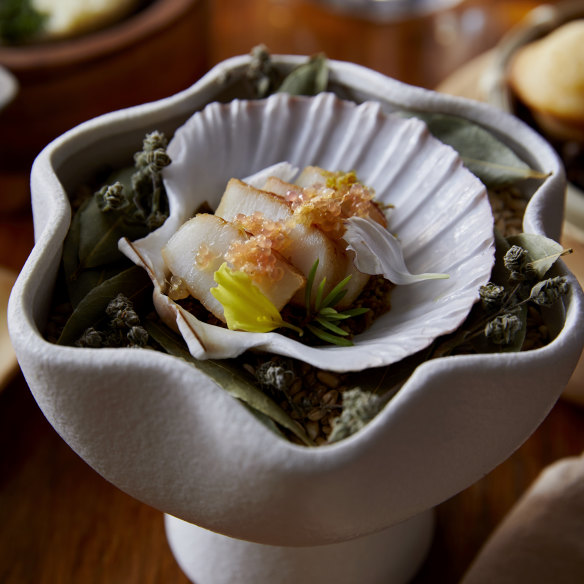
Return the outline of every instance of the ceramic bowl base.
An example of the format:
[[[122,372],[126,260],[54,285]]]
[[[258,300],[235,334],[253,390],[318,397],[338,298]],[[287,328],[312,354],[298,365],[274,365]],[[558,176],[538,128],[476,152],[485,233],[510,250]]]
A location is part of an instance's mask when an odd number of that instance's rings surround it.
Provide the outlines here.
[[[433,510],[429,510],[408,520],[375,534],[344,542],[319,546],[303,547],[284,547],[259,544],[231,538],[209,531],[166,514],[165,524],[168,541],[176,560],[187,577],[195,584],[318,584],[405,584],[413,577],[425,558],[431,543],[434,525]]]

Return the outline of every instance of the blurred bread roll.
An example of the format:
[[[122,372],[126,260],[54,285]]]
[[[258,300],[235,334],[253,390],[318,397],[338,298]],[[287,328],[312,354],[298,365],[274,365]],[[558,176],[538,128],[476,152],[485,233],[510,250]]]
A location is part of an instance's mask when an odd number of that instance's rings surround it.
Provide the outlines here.
[[[32,0],[33,8],[47,17],[43,27],[44,35],[50,38],[57,38],[75,36],[95,30],[111,24],[125,17],[138,7],[142,0]]]
[[[572,21],[559,27],[543,38],[526,45],[519,49],[510,64],[509,73],[509,85],[516,95],[529,109],[542,130],[552,139],[584,141],[584,19]]]

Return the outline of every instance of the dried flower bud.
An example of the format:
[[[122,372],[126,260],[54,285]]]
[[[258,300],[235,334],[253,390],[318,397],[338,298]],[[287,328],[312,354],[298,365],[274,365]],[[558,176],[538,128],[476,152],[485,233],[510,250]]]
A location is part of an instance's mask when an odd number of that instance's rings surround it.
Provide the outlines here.
[[[141,326],[132,326],[127,334],[127,338],[131,346],[136,347],[144,347],[147,345],[149,338],[148,332]]]
[[[503,260],[505,267],[509,270],[511,279],[519,281],[525,280],[531,277],[535,274],[533,267],[528,261],[528,250],[514,244],[506,253]]]
[[[161,132],[157,131],[153,131],[145,136],[143,143],[143,150],[147,152],[156,150],[161,149],[166,149],[168,144],[166,136]]]
[[[521,272],[527,261],[527,256],[528,252],[523,248],[514,244],[505,254],[504,259],[504,264],[507,269],[512,272]]]
[[[120,311],[112,321],[112,325],[119,328],[123,328],[125,327],[130,328],[139,325],[140,321],[139,317],[136,312],[132,309],[127,309],[129,310]]]
[[[111,300],[106,308],[106,314],[113,317],[117,315],[120,311],[128,310],[133,308],[133,306],[128,298],[123,294],[119,293],[115,298]]]
[[[106,309],[106,314],[111,317],[111,325],[116,328],[130,328],[140,324],[140,318],[134,310],[131,301],[124,295],[120,293],[109,303]]]
[[[119,181],[109,186],[105,186],[96,193],[97,203],[100,209],[104,212],[120,210],[128,206],[128,199],[125,193],[124,187]]]
[[[563,277],[554,277],[539,282],[531,289],[530,300],[541,306],[551,306],[562,296],[568,292],[568,285],[566,279]]]
[[[523,326],[521,320],[517,315],[511,314],[504,314],[493,318],[485,327],[485,336],[491,340],[494,344],[503,345],[510,345],[515,339],[517,334],[521,331]]]
[[[149,167],[153,172],[160,172],[163,168],[167,166],[171,163],[171,159],[163,148],[159,148],[154,150],[146,152],[145,157],[145,161]]]
[[[90,326],[76,342],[76,346],[82,347],[93,348],[100,348],[104,346],[105,342],[105,335],[101,332]]]
[[[378,395],[363,391],[361,388],[357,387],[343,392],[343,409],[341,415],[332,420],[332,430],[329,438],[329,442],[335,442],[343,439],[355,433],[366,425],[380,410],[383,404],[383,400]]]
[[[505,287],[497,285],[493,283],[489,283],[480,287],[479,292],[481,302],[484,308],[490,310],[494,310],[498,308],[502,305],[505,295]]]
[[[276,73],[272,63],[270,54],[264,45],[258,45],[251,50],[251,60],[246,71],[246,77],[250,83],[255,93],[255,97],[264,97],[268,94],[275,83]]]
[[[255,372],[256,377],[261,385],[274,388],[280,391],[286,391],[294,381],[296,377],[293,371],[285,366],[281,363],[273,361],[267,361],[258,366]]]

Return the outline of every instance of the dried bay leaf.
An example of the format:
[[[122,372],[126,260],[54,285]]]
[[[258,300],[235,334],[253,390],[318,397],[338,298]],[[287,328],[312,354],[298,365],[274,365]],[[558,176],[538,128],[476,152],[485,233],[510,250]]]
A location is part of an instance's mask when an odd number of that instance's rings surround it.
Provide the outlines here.
[[[501,352],[517,352],[521,351],[527,332],[527,318],[528,310],[526,305],[522,305],[514,309],[514,314],[518,317],[521,323],[521,328],[515,335],[512,342],[506,345],[499,345]]]
[[[99,207],[96,200],[93,196],[80,213],[80,220],[79,258],[81,267],[86,268],[92,268],[115,262],[124,257],[118,248],[118,241],[123,237],[133,240],[141,238],[148,234],[148,229],[142,221],[132,220],[131,216],[120,212],[103,212]]]
[[[307,446],[314,446],[314,444],[306,434],[300,425],[296,422],[279,406],[258,387],[252,377],[234,359],[224,360],[198,360],[191,355],[181,339],[166,326],[151,319],[144,321],[144,326],[151,337],[169,354],[182,359],[194,366],[228,392],[256,412],[267,417],[292,433]]]
[[[107,280],[135,265],[129,259],[125,258],[117,262],[99,267],[80,271],[68,282],[70,302],[75,309],[83,298],[95,288],[99,286]]]
[[[521,233],[507,238],[507,241],[512,245],[517,245],[528,251],[529,265],[539,279],[543,279],[545,275],[559,258],[565,255],[572,253],[572,249],[564,249],[562,245],[554,240],[538,234]]]
[[[77,297],[75,281],[80,271],[79,264],[80,221],[80,215],[82,211],[89,202],[88,199],[73,215],[69,229],[63,244],[62,259],[62,264],[65,282],[69,297],[73,305],[77,305],[72,297]]]
[[[110,278],[91,290],[79,303],[68,320],[58,341],[59,345],[74,345],[88,327],[99,328],[100,324],[105,320],[106,316],[105,310],[110,301],[120,293],[125,295],[134,305],[136,311],[143,310],[143,307],[151,303],[152,283],[145,271],[141,267],[134,266]]]
[[[500,140],[492,133],[479,125],[464,118],[448,114],[420,112],[402,112],[408,117],[417,117],[426,123],[430,132],[439,140],[455,149],[460,155],[468,169],[488,187],[497,187],[511,184],[520,180],[532,178],[539,179],[545,179],[548,174],[532,169],[516,155],[514,151]]]
[[[311,57],[309,61],[300,65],[291,71],[283,81],[277,91],[279,93],[288,93],[294,95],[305,95],[310,96],[315,95],[326,90],[328,85],[328,65],[326,57],[322,54]]]

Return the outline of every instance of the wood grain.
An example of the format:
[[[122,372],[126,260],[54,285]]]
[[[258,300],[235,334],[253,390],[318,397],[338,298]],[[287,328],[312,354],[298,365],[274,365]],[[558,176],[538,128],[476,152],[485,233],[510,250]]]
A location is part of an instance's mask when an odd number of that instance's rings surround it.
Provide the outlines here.
[[[133,499],[106,481],[85,464],[61,439],[47,422],[32,397],[20,374],[0,395],[0,515],[2,522],[0,533],[0,582],[7,584],[43,583],[48,584],[188,584],[174,559],[166,541],[161,513]],[[436,584],[453,584],[457,583],[483,543],[544,466],[564,457],[584,452],[584,410],[561,400],[533,436],[506,461],[478,482],[436,508],[436,532],[429,556],[415,579],[413,584]]]

